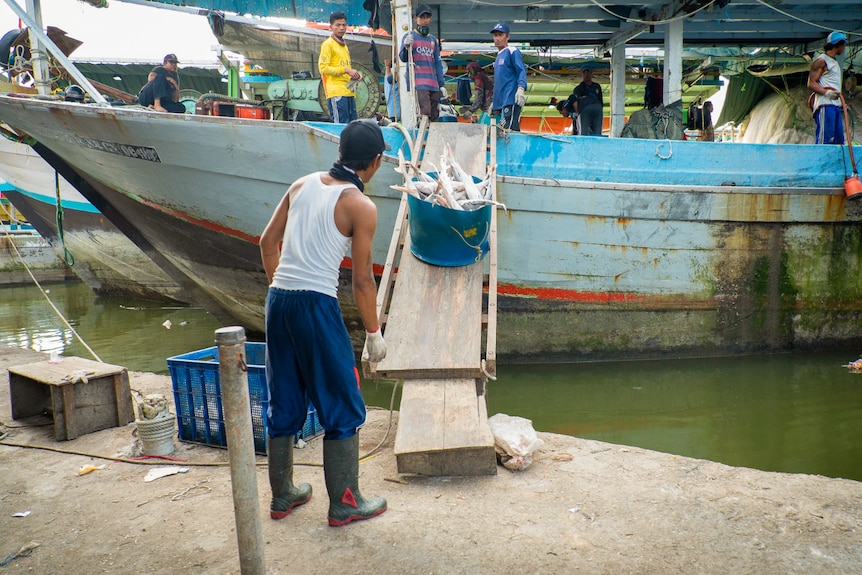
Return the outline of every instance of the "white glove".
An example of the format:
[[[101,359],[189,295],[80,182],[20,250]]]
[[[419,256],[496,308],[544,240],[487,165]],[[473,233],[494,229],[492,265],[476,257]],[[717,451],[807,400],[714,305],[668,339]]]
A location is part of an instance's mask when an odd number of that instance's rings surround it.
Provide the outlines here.
[[[412,47],[414,40],[413,34],[412,33],[408,33],[405,38],[403,43],[404,47],[409,49]]]
[[[449,98],[449,96],[448,92],[445,87],[446,86],[441,86],[440,89],[441,96],[441,100],[445,100]]]
[[[839,92],[835,90],[828,90],[825,95],[828,99],[835,100],[839,99]]]
[[[366,340],[365,344],[366,350],[363,356],[363,359],[372,363],[376,363],[381,361],[385,358],[387,350],[386,344],[383,338],[381,329],[379,328],[374,332],[366,332]]]
[[[525,105],[525,89],[522,87],[518,87],[515,96],[515,104],[523,108]]]

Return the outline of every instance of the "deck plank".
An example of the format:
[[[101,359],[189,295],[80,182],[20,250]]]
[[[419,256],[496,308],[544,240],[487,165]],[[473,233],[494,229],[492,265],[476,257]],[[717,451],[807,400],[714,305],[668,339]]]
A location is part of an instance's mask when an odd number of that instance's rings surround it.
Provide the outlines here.
[[[488,475],[496,473],[496,461],[493,438],[488,425],[485,397],[476,395],[476,384],[474,379],[438,379],[434,380],[410,380],[404,382],[398,429],[396,433],[395,450],[399,473],[412,473],[426,475]]]
[[[386,358],[376,365],[376,375],[387,378],[425,378],[480,377],[483,266],[482,262],[460,267],[443,267],[427,265],[410,254],[408,232],[390,305],[385,333],[388,348]]]

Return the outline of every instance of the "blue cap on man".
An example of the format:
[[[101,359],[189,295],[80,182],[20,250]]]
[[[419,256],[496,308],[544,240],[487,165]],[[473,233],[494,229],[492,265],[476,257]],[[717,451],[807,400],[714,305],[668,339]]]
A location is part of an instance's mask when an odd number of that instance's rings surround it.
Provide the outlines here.
[[[831,45],[835,46],[841,43],[847,43],[847,36],[843,32],[837,31],[832,31],[827,37],[825,43]]]
[[[506,34],[509,34],[510,32],[509,26],[506,23],[500,22],[494,26],[490,32],[490,33],[499,32]]]

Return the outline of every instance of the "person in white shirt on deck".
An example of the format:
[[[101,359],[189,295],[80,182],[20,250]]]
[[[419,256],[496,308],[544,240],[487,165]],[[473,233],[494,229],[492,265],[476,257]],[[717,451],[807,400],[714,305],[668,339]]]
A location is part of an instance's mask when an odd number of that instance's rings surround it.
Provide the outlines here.
[[[823,53],[814,60],[809,74],[808,87],[815,93],[813,109],[816,126],[815,143],[820,144],[844,144],[844,129],[840,96],[842,88],[842,70],[835,57],[841,55],[845,51],[847,40],[846,34],[835,30],[827,36]]]

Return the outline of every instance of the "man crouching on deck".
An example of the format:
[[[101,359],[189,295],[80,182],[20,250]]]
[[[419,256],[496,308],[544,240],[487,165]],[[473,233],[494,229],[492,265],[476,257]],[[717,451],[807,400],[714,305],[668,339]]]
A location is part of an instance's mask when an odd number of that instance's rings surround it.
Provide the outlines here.
[[[378,214],[374,203],[363,194],[364,183],[370,181],[380,167],[386,146],[380,128],[373,122],[358,120],[347,125],[340,136],[339,159],[328,172],[311,173],[292,184],[276,209],[260,239],[261,256],[270,286],[266,300],[266,367],[270,403],[267,415],[269,479],[273,494],[270,514],[272,519],[284,519],[293,508],[310,500],[312,492],[310,484],[293,485],[293,458],[294,438],[305,422],[309,400],[315,406],[324,430],[324,478],[330,501],[328,516],[330,526],[343,526],[355,520],[373,518],[388,509],[384,498],[363,498],[358,487],[358,429],[365,421],[366,412],[350,338],[345,327],[337,298],[339,268],[348,248],[352,243],[353,288],[356,304],[366,329],[367,361],[378,362],[385,357],[386,349],[376,312],[376,288],[372,268],[372,243]]]

